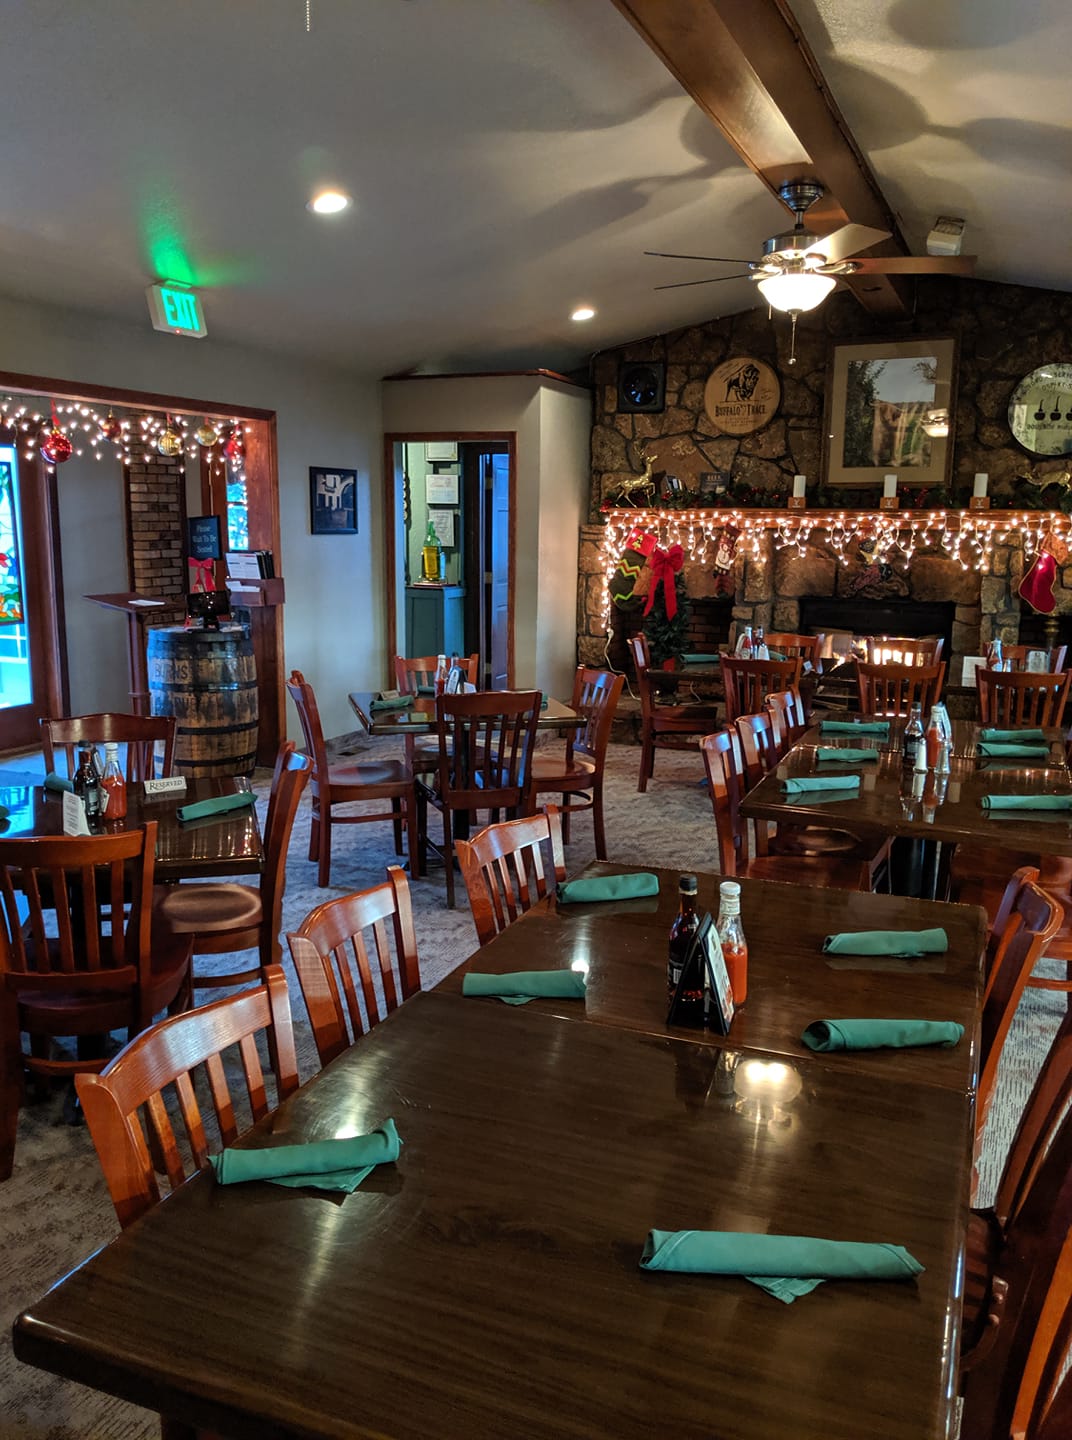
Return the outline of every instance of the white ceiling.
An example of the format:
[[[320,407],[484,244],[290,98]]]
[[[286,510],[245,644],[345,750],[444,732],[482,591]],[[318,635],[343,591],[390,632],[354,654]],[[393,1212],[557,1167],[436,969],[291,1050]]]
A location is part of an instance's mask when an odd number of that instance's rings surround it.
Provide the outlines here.
[[[415,369],[575,368],[592,350],[752,305],[748,280],[656,294],[656,283],[701,276],[696,266],[644,257],[645,248],[753,257],[765,236],[785,227],[787,216],[608,0],[311,0],[312,31],[305,33],[305,0],[38,0],[5,7],[0,157],[0,292],[78,307],[149,325],[142,288],[155,278],[189,279],[202,291],[211,337],[326,358],[372,375]],[[977,253],[981,277],[1072,290],[1069,248],[1072,6],[1053,0],[792,0],[796,16],[914,251],[940,211],[966,217],[965,252]],[[354,207],[326,221],[305,210],[310,192],[328,182],[350,191]],[[570,324],[568,311],[587,300],[600,312],[586,327]]]

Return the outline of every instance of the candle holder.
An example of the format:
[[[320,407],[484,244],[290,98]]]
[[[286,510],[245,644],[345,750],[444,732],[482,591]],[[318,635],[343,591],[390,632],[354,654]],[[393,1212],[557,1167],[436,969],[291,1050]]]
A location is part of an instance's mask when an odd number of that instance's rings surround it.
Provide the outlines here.
[[[969,509],[973,511],[985,511],[990,509],[990,496],[972,496],[969,501]]]
[[[897,495],[889,496],[883,495],[880,499],[879,508],[884,511],[895,511],[899,509],[899,499]]]

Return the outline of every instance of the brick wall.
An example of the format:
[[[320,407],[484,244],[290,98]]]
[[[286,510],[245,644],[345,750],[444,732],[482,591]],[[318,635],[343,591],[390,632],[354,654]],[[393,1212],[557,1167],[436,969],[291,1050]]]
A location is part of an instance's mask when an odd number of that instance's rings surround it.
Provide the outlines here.
[[[152,617],[154,625],[184,618],[187,575],[184,545],[185,520],[186,516],[184,462],[182,457],[155,456],[150,460],[134,460],[126,469],[130,586],[136,593],[171,600],[166,610],[154,609]]]

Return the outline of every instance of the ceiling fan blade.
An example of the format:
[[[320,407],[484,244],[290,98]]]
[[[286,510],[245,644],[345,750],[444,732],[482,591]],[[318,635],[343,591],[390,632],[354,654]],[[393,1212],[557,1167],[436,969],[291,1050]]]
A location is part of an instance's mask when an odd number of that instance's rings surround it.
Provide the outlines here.
[[[848,223],[818,240],[808,250],[820,253],[831,263],[850,257],[890,237],[890,232],[858,224]]]
[[[900,256],[902,257],[864,258],[852,262],[857,268],[855,273],[892,274],[936,274],[970,276],[974,271],[977,257],[973,256]]]
[[[751,272],[744,272],[740,274],[729,275],[688,282],[680,282],[669,284],[665,284],[653,287],[656,290],[664,290],[713,283],[717,283],[744,278],[751,278]]]
[[[750,264],[749,260],[738,258],[716,257],[678,254],[667,252],[660,252],[644,251],[645,255],[663,258],[669,258],[693,260],[699,260],[709,263]]]

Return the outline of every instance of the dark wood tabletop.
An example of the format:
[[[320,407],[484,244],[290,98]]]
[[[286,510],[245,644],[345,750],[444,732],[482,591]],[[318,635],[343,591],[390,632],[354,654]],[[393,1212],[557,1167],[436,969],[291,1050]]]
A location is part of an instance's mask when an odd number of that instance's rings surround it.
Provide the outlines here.
[[[214,778],[188,779],[185,792],[145,796],[140,783],[127,786],[128,814],[113,829],[135,829],[152,819],[158,822],[155,870],[155,879],[161,883],[185,879],[257,873],[263,862],[263,849],[255,807],[183,823],[177,818],[177,808],[194,801],[233,793],[247,782],[237,777]],[[10,812],[0,828],[0,835],[11,838],[63,834],[61,793],[47,790],[41,785],[0,785],[0,801]]]
[[[393,709],[372,709],[372,702],[376,697],[376,692],[350,692],[348,697],[350,705],[358,719],[369,735],[427,735],[435,730],[435,697],[430,695],[417,695],[410,706]],[[549,697],[546,706],[541,711],[537,728],[564,729],[575,723],[579,716],[569,705]]]
[[[892,721],[889,740],[843,734],[822,736],[815,726],[791,750],[783,762],[744,796],[740,810],[747,817],[802,824],[842,825],[861,835],[902,836],[953,843],[969,842],[995,846],[1014,851],[1072,856],[1072,811],[984,811],[980,800],[987,794],[1072,794],[1072,780],[1066,767],[1063,731],[1047,730],[1051,751],[1044,765],[1022,760],[988,761],[979,758],[975,748],[981,726],[970,722],[953,721],[953,753],[948,778],[929,773],[913,788],[913,772],[904,770],[901,758],[902,721]],[[859,773],[862,784],[857,792],[820,791],[797,795],[784,795],[780,783],[789,778]],[[879,762],[845,767],[816,760],[817,744],[825,746],[877,749]]]
[[[954,1091],[887,1081],[805,1060],[796,1065],[593,1025],[553,1024],[528,1009],[418,994],[295,1095],[263,1125],[281,1143],[366,1131],[393,1116],[404,1144],[398,1164],[379,1168],[348,1198],[258,1183],[222,1189],[205,1173],[150,1212],[18,1317],[13,1341],[18,1358],[239,1440],[428,1440],[634,1440],[782,1440],[822,1436],[824,1440],[928,1440],[949,1435],[959,1312],[959,1271],[970,1158],[970,1104]],[[650,1227],[770,1232],[902,1244],[926,1267],[912,1282],[828,1282],[788,1307],[742,1278],[642,1272],[637,1265]]]
[[[811,1021],[832,1018],[880,1018],[954,1020],[966,1027],[959,1046],[849,1052],[829,1057],[829,1063],[899,1083],[904,1079],[970,1093],[976,1084],[978,1063],[977,1023],[983,983],[982,955],[986,932],[986,913],[978,907],[744,879],[741,883],[742,921],[749,948],[747,1001],[735,1016],[728,1040],[709,1031],[667,1026],[667,938],[679,906],[678,871],[659,870],[660,896],[627,902],[560,905],[552,897],[541,902],[441,982],[438,991],[460,997],[462,978],[468,971],[498,973],[588,966],[586,1002],[532,1000],[527,1010],[662,1036],[670,1034],[692,1043],[768,1051],[796,1059],[808,1054],[799,1037]],[[830,933],[870,929],[922,929],[944,926],[949,938],[949,952],[915,960],[822,954],[823,938]],[[698,909],[717,918],[719,875],[699,874]],[[584,874],[622,874],[628,867],[597,861]]]

